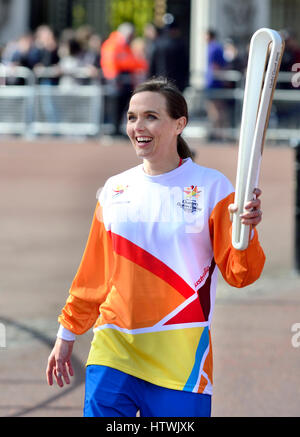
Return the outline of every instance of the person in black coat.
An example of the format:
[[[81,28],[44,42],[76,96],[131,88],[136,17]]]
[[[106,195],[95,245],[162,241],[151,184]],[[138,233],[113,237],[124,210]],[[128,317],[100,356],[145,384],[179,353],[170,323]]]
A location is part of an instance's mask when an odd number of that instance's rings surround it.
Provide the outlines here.
[[[173,81],[182,93],[188,85],[189,81],[189,68],[188,51],[184,40],[181,35],[180,31],[176,22],[174,21],[171,25],[166,25],[162,32],[154,41],[150,59],[149,72],[149,77],[156,76],[164,76]]]

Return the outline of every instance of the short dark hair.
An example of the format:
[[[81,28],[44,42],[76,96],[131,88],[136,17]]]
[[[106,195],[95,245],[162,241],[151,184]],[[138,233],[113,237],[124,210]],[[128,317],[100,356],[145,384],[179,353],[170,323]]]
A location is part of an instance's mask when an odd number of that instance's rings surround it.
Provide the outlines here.
[[[169,116],[173,119],[177,119],[183,116],[187,118],[187,122],[189,117],[188,112],[188,106],[186,100],[173,81],[165,77],[153,77],[138,85],[134,90],[132,95],[142,92],[155,92],[160,94],[164,96],[166,100],[166,105]],[[183,159],[188,157],[193,158],[193,155],[186,142],[180,135],[178,135],[177,144],[177,149],[179,156]]]
[[[217,38],[218,36],[217,31],[213,29],[209,28],[207,31],[207,34],[210,40],[213,40]]]

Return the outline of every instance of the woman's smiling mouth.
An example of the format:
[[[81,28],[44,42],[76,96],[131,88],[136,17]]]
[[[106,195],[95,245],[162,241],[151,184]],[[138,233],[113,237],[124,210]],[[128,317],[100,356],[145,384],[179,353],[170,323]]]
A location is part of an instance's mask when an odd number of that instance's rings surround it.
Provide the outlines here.
[[[154,139],[151,137],[141,136],[137,136],[139,137],[136,137],[136,141],[138,144],[138,146],[142,147],[147,145]]]

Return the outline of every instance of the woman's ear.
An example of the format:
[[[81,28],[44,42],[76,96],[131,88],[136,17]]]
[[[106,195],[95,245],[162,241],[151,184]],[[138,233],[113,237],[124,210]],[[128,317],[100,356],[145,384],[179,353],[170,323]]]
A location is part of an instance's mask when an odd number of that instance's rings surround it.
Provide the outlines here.
[[[186,127],[187,121],[186,117],[183,116],[178,119],[177,120],[177,133],[178,135],[181,134],[185,127]]]

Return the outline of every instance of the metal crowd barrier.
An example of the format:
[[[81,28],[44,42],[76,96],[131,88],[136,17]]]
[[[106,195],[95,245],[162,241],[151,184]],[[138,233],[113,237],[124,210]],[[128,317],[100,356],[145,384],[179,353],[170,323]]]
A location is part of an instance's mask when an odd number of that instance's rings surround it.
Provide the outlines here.
[[[34,104],[34,94],[33,96],[35,78],[30,70],[22,67],[8,67],[1,64],[0,73],[0,134],[17,134],[24,135],[29,131],[32,118],[31,115]],[[22,85],[18,85],[18,83],[22,83]]]
[[[232,125],[222,128],[222,134],[226,137],[236,140],[239,138],[239,133],[244,93],[244,88],[245,76],[237,71],[221,71],[216,74],[216,78],[222,80],[225,85],[223,88],[209,90],[209,95],[206,91],[204,87],[190,87],[185,90],[185,95],[189,105],[192,123],[186,129],[186,134],[191,137],[206,136],[209,129],[205,104],[208,99],[222,100],[225,104],[228,111],[232,112]],[[292,142],[300,139],[300,87],[295,87],[295,73],[289,72],[279,72],[277,84],[274,94],[272,108],[266,138],[271,140],[286,141]],[[230,82],[230,87],[226,86]]]
[[[57,85],[49,85],[45,79],[52,79],[58,76],[57,68],[44,68],[34,72],[24,67],[14,67],[0,64],[0,134],[17,134],[29,137],[41,134],[60,135],[97,136],[110,130],[110,126],[104,119],[105,97],[110,95],[109,87],[103,86],[99,80],[91,80],[87,68],[77,69],[64,75],[63,80]],[[267,139],[295,141],[299,140],[300,118],[300,89],[292,86],[294,73],[280,71],[274,97],[267,135]],[[223,100],[226,104],[231,117],[231,125],[224,128],[222,133],[232,139],[238,139],[241,117],[244,89],[244,75],[237,71],[221,71],[215,76],[229,85],[221,89],[210,90],[209,99]],[[186,135],[192,137],[206,136],[208,128],[208,121],[204,103],[208,97],[205,88],[188,87],[184,92],[190,109],[191,120],[185,131]],[[66,79],[70,79],[69,84],[65,85]],[[82,85],[83,80],[89,83]]]
[[[47,83],[46,78],[54,78],[56,73],[44,71],[38,76],[28,69],[23,67],[0,66],[0,134],[18,134],[29,137],[41,134],[62,135],[93,136],[100,134],[103,123],[103,101],[104,91],[102,86],[98,83],[83,85],[75,82],[89,77],[81,70],[70,76],[70,83],[66,85],[51,85],[51,82]]]

